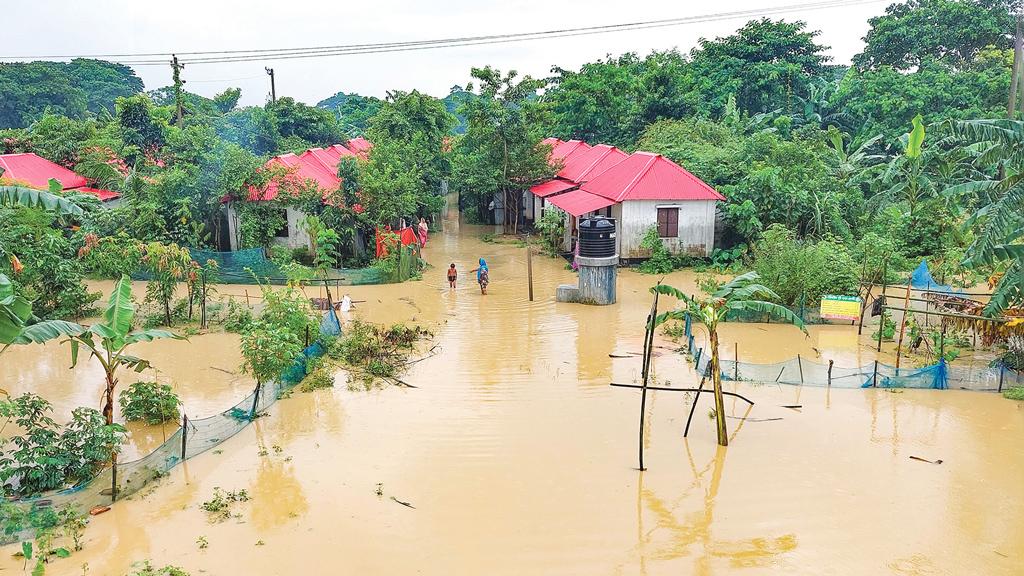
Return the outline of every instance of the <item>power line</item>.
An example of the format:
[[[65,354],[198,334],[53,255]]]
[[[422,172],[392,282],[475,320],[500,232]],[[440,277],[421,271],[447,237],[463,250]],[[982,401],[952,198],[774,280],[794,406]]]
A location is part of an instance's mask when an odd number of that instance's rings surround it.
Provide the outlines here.
[[[890,0],[828,0],[816,2],[647,21],[519,33],[367,44],[356,44],[295,48],[178,52],[178,54],[197,58],[179,58],[185,64],[203,64],[313,58],[349,55],[374,54],[484,45],[550,39],[678,26],[696,23],[760,16],[799,11],[808,11],[871,4]],[[43,56],[0,56],[0,60],[21,59],[112,58],[121,63],[139,66],[157,65],[167,66],[167,59],[137,59],[149,57],[170,56],[170,53],[138,53],[130,54],[55,55]]]

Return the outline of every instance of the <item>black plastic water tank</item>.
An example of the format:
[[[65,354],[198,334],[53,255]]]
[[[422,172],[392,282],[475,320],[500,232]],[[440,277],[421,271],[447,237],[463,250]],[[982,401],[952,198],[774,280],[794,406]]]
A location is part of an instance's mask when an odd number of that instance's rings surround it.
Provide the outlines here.
[[[602,258],[615,256],[616,252],[616,227],[614,219],[599,217],[591,217],[581,221],[579,225],[579,255],[583,257]]]

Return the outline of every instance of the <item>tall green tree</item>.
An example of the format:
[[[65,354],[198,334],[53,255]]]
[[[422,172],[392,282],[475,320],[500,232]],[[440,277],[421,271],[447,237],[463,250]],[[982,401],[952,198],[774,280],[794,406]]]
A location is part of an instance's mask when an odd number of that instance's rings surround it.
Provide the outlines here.
[[[482,215],[492,200],[505,206],[505,226],[514,233],[518,231],[523,196],[528,186],[554,176],[555,169],[548,163],[550,148],[539,143],[542,138],[543,110],[535,100],[536,92],[545,83],[527,76],[520,79],[514,70],[504,74],[488,66],[484,68],[473,68],[470,75],[479,82],[477,97],[467,101],[463,111],[468,121],[468,130],[458,143],[453,170],[453,182],[463,202],[475,208],[478,215]]]
[[[865,45],[864,51],[853,58],[854,63],[860,70],[888,67],[898,70],[913,70],[930,60],[941,62],[955,69],[968,67],[982,50],[990,46],[1002,49],[1010,49],[1014,27],[1012,15],[1017,4],[1016,0],[911,0],[892,4],[887,7],[884,15],[872,18],[868,21],[870,28],[864,39]]]
[[[811,77],[824,75],[829,58],[824,52],[829,48],[814,42],[820,32],[806,30],[806,23],[802,21],[789,22],[764,19],[749,22],[732,35],[712,40],[701,39],[698,47],[691,52],[692,73],[697,80],[704,100],[715,114],[722,111],[730,95],[735,94],[739,109],[754,113],[780,109],[791,115],[795,95],[806,94]]]

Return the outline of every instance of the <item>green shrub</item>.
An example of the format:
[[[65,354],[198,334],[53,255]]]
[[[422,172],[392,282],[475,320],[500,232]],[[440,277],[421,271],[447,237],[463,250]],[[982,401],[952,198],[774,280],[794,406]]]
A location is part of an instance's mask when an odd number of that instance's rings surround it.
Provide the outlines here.
[[[329,388],[334,387],[334,377],[330,369],[324,362],[322,358],[309,358],[306,367],[307,374],[301,383],[299,388],[303,392],[311,392],[318,389]]]
[[[1024,401],[1024,386],[1019,386],[1017,387],[1012,387],[1008,389],[1003,391],[1003,396],[1006,398],[1011,400]]]
[[[73,409],[71,422],[62,427],[49,417],[52,407],[48,401],[34,394],[27,393],[8,401],[0,402],[0,418],[10,418],[23,433],[10,439],[11,446],[4,445],[0,451],[0,480],[5,492],[11,491],[16,483],[18,495],[28,496],[90,480],[120,449],[126,435],[125,429],[118,424],[106,425],[103,417],[97,410],[81,407]]]
[[[779,295],[782,303],[788,305],[798,305],[802,298],[806,305],[814,305],[824,294],[851,295],[857,294],[859,288],[858,267],[844,244],[829,237],[816,242],[809,240],[798,240],[793,232],[780,225],[772,225],[765,231],[753,250],[753,267],[760,275],[763,283]]]
[[[640,245],[641,249],[650,253],[650,257],[639,265],[639,271],[649,274],[666,274],[672,272],[676,267],[676,262],[660,237],[656,227],[650,227],[645,234]]]
[[[408,327],[399,323],[387,328],[356,320],[347,327],[346,332],[334,342],[328,351],[328,356],[336,360],[340,360],[350,368],[350,375],[355,375],[369,385],[379,378],[394,378],[406,368],[408,355],[420,339],[431,336],[430,332],[419,327]]]
[[[536,221],[535,226],[540,235],[543,251],[551,255],[556,255],[561,252],[565,230],[566,218],[565,212],[553,206],[544,209],[542,217]]]
[[[119,401],[123,415],[127,421],[144,421],[148,424],[158,424],[172,420],[177,420],[180,415],[179,408],[180,401],[170,385],[153,382],[136,382],[119,394]]]
[[[228,301],[227,313],[223,324],[225,331],[236,333],[241,333],[249,328],[253,321],[253,315],[251,309],[247,306],[232,299]]]

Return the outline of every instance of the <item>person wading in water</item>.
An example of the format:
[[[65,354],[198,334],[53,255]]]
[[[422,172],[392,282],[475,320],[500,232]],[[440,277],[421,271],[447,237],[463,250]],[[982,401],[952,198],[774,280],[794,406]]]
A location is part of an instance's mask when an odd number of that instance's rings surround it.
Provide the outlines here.
[[[477,279],[480,286],[481,292],[483,295],[487,295],[487,286],[489,282],[489,269],[485,259],[481,258],[479,260],[479,267],[470,271],[477,273]]]

